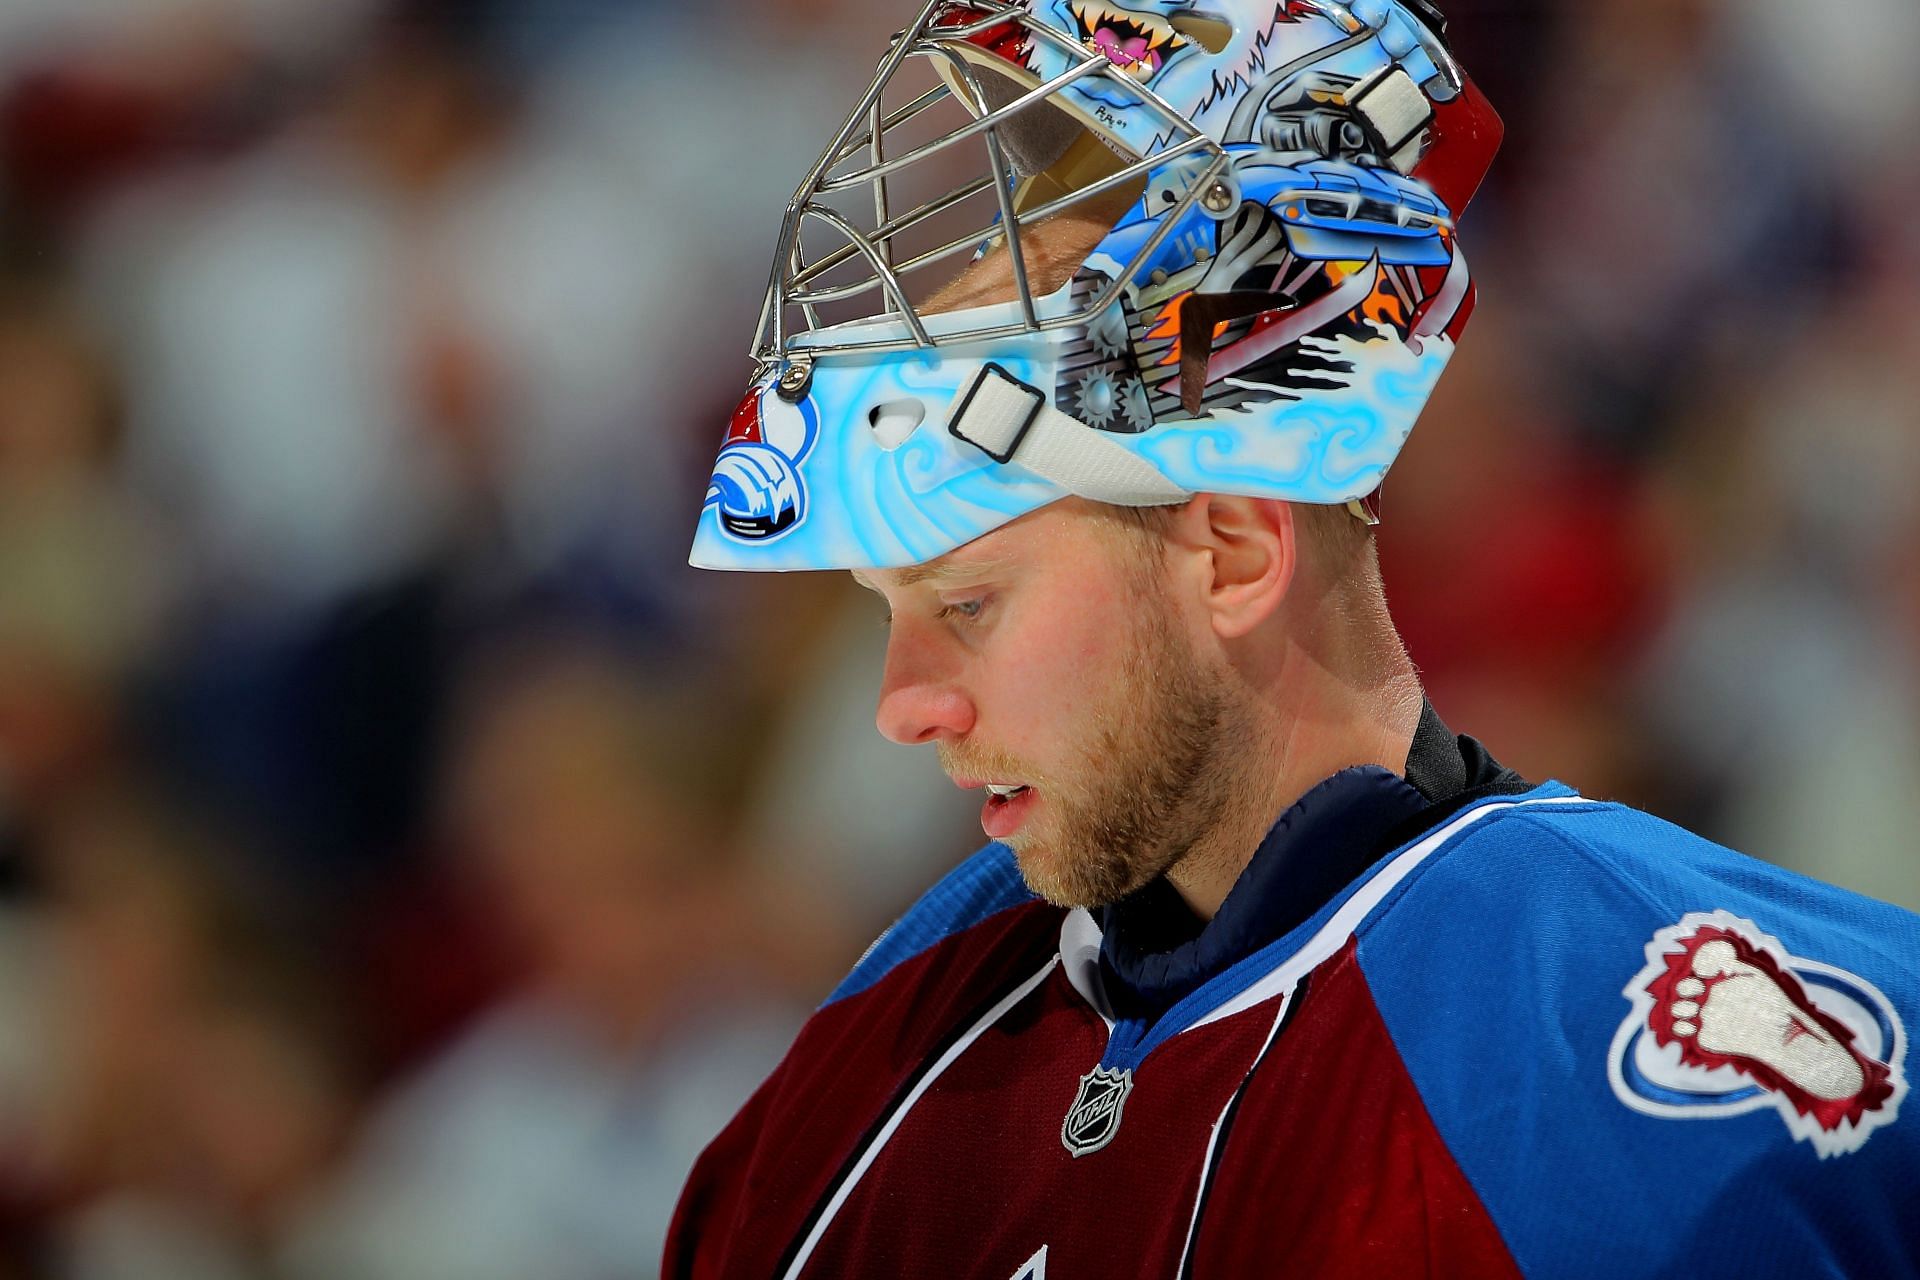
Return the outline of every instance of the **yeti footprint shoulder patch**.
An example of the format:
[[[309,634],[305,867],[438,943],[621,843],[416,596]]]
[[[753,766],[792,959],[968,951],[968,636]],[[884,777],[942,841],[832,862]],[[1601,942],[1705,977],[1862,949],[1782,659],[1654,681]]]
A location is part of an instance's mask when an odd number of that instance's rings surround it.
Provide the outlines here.
[[[1822,1158],[1858,1150],[1877,1129],[1893,1121],[1906,1091],[1904,1029],[1888,998],[1860,976],[1818,961],[1795,956],[1750,921],[1718,911],[1685,915],[1678,924],[1658,931],[1645,949],[1647,963],[1622,991],[1631,1006],[1614,1039],[1609,1059],[1609,1079],[1621,1103],[1646,1114],[1679,1120],[1721,1117],[1770,1108],[1777,1110],[1795,1139],[1809,1142]]]

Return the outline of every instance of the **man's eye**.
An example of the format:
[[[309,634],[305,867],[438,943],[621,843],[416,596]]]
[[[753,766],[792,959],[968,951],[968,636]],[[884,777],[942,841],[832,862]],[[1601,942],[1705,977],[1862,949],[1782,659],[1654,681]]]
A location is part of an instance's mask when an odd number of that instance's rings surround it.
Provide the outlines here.
[[[937,615],[943,621],[953,620],[976,621],[984,609],[985,601],[981,599],[972,599],[952,602],[944,605]]]

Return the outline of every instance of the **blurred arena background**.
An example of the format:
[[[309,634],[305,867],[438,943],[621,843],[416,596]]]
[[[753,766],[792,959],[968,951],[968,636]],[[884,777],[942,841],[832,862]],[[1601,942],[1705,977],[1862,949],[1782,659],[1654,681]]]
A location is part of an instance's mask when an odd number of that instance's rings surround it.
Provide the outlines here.
[[[701,576],[683,565],[712,450],[738,393],[779,209],[911,0],[447,0],[0,0],[0,1278],[597,1280],[650,1274],[683,1171],[843,970],[911,895],[979,841],[975,816],[926,754],[889,750],[871,729],[881,610],[839,576]],[[1460,54],[1509,121],[1509,145],[1466,229],[1483,296],[1475,328],[1385,494],[1389,590],[1440,711],[1521,770],[1641,804],[1757,854],[1912,907],[1920,898],[1920,151],[1920,9],[1907,0],[1811,7],[1796,0],[1445,0]]]

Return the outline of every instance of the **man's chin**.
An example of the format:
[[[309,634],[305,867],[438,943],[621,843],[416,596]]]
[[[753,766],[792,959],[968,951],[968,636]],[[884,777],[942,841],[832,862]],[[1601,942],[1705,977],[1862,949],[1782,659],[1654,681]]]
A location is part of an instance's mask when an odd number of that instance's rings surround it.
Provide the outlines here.
[[[1085,901],[1084,887],[1071,882],[1071,878],[1060,875],[1055,850],[1044,843],[1028,837],[1004,841],[1012,851],[1021,877],[1031,891],[1049,904],[1067,909],[1082,907],[1090,909],[1100,904]]]
[[[1138,886],[1117,884],[1111,875],[1101,877],[1083,863],[1076,865],[1070,856],[1063,857],[1060,846],[1031,835],[1005,842],[1013,852],[1018,870],[1030,890],[1049,904],[1066,909],[1096,910],[1114,904]]]

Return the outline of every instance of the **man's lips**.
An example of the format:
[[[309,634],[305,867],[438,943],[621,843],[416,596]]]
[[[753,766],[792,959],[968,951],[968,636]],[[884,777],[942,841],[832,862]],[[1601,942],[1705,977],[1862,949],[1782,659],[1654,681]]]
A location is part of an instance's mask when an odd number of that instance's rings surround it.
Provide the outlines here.
[[[1023,787],[1011,795],[1005,796],[990,792],[982,808],[981,820],[983,831],[992,840],[1005,840],[1014,835],[1027,820],[1039,798],[1037,792],[1029,787]]]
[[[967,790],[987,790],[988,794],[983,805],[981,819],[983,829],[990,839],[1001,840],[1010,837],[1024,824],[1039,799],[1037,791],[1031,785],[955,775],[951,778],[957,786]]]
[[[1003,788],[1026,786],[1026,784],[1010,777],[990,775],[983,776],[949,773],[950,780],[958,787],[964,790],[980,790],[991,786]]]

